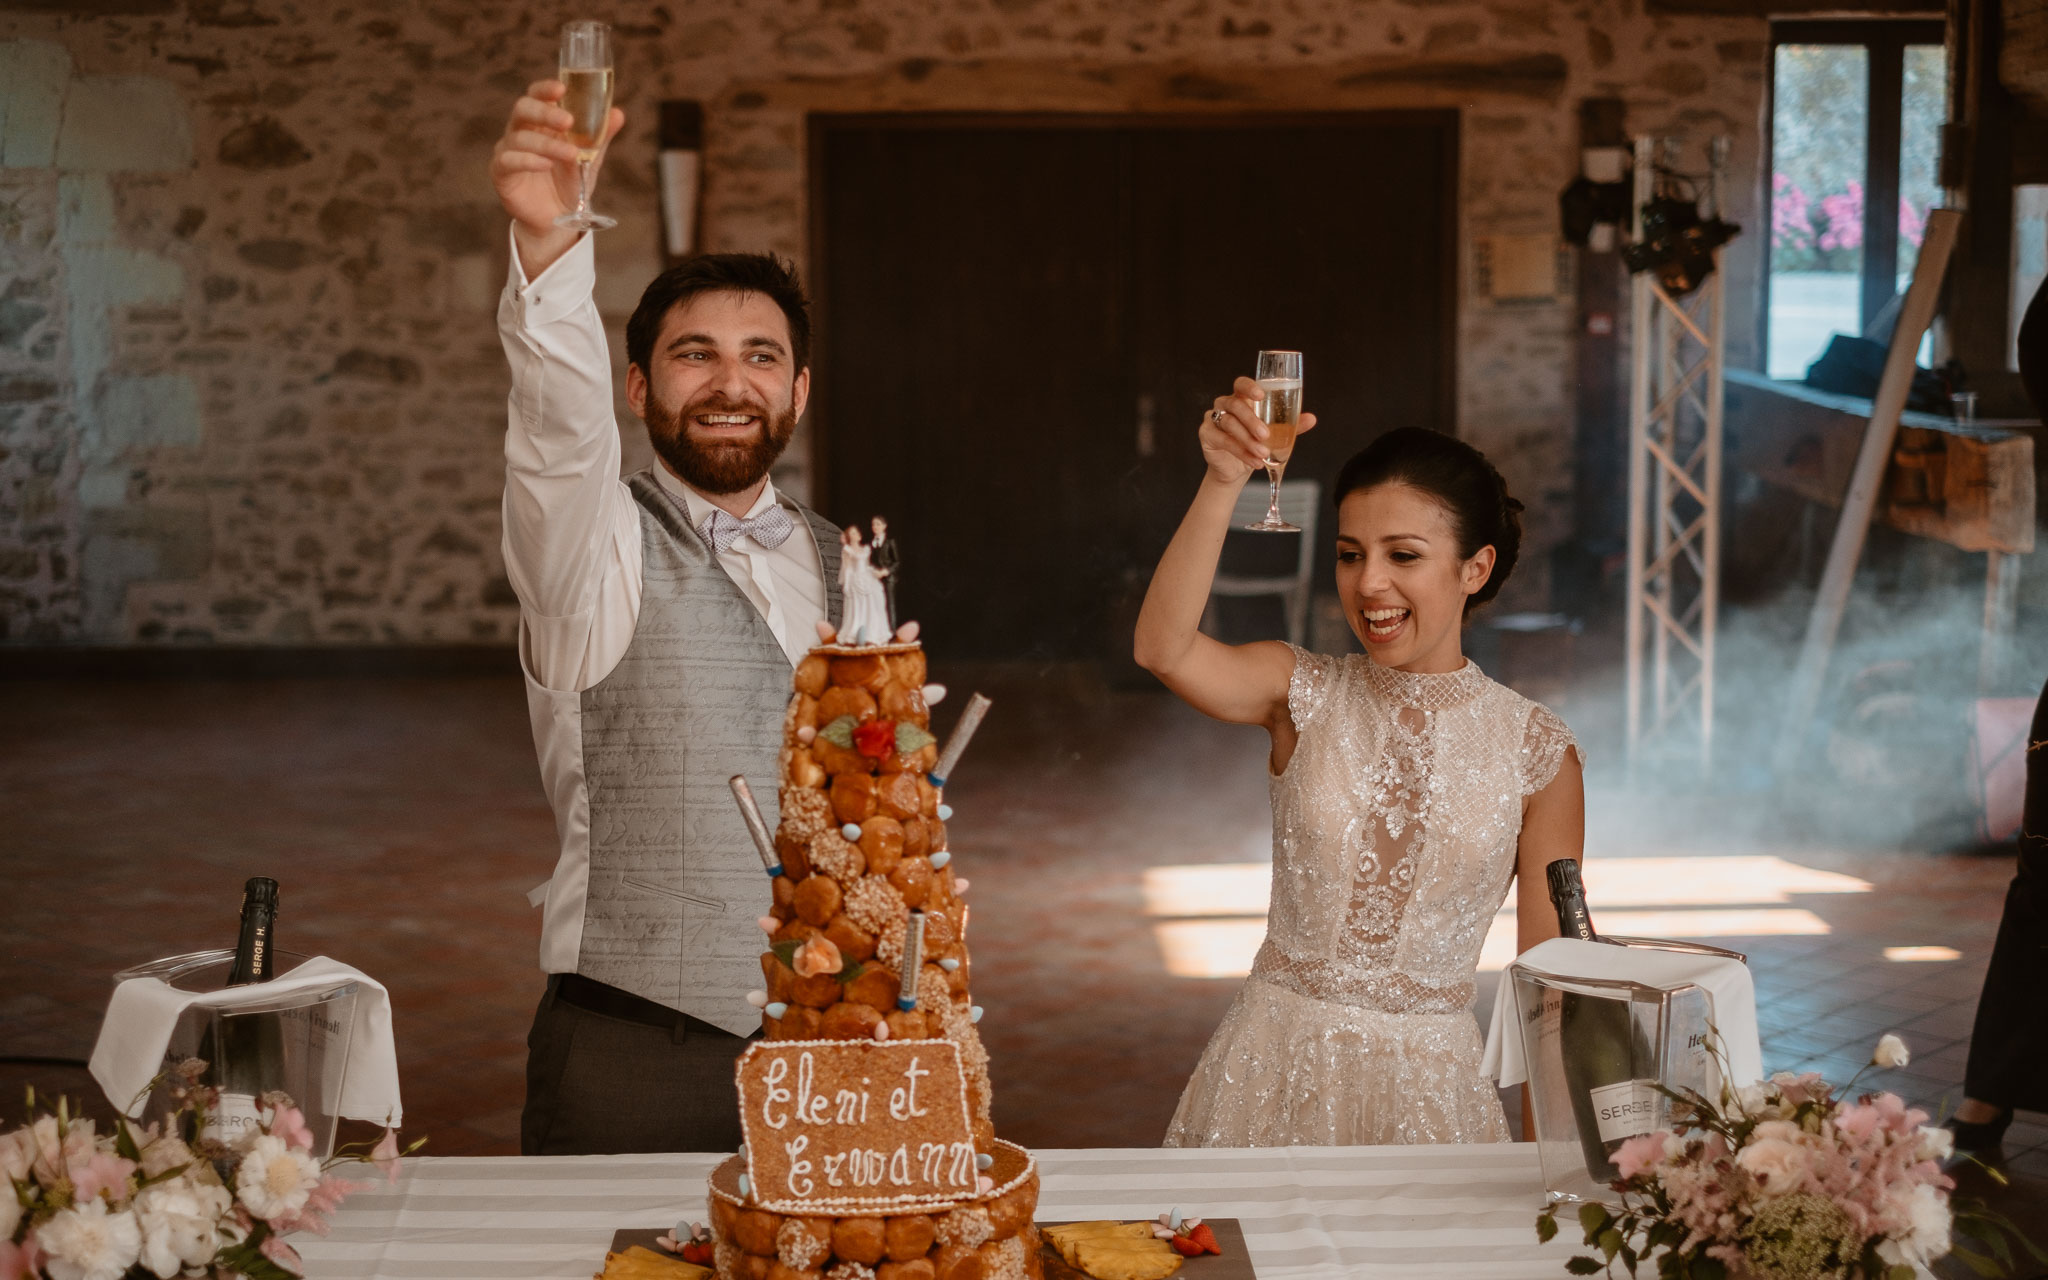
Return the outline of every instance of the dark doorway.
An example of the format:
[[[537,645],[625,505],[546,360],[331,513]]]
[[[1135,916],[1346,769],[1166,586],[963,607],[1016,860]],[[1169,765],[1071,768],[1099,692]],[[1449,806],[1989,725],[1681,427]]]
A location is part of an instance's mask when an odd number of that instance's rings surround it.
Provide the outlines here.
[[[888,116],[813,118],[814,284],[821,305],[815,406],[823,508],[844,521],[886,513],[904,548],[903,613],[921,620],[959,658],[1062,660],[1127,656],[1134,602],[1201,475],[1193,434],[1200,415],[1263,346],[1304,351],[1308,407],[1322,422],[1297,451],[1289,473],[1331,482],[1344,457],[1396,424],[1453,429],[1456,115],[1416,112],[1227,120]]]

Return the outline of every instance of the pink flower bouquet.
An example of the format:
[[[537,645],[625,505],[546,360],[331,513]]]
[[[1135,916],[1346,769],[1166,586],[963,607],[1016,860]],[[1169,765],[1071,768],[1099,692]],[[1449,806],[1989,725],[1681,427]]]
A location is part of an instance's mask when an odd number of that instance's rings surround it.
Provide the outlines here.
[[[1952,1181],[1941,1168],[1954,1149],[1952,1135],[1890,1093],[1868,1093],[1847,1102],[1820,1075],[1779,1073],[1766,1082],[1723,1091],[1718,1103],[1695,1095],[1672,1095],[1683,1117],[1673,1129],[1629,1139],[1615,1154],[1619,1207],[1586,1202],[1577,1211],[1585,1242],[1599,1253],[1569,1259],[1570,1275],[1613,1274],[1617,1261],[1634,1277],[1643,1266],[1662,1280],[1912,1280],[1918,1268],[1953,1252],[1983,1274],[1994,1275],[2011,1262],[2010,1237],[2048,1262],[2007,1220],[1979,1206],[1951,1206]],[[1957,1223],[1993,1245],[1997,1259],[1955,1251],[1950,1236]],[[1908,1056],[1904,1044],[1889,1034],[1880,1041],[1870,1066],[1904,1066]],[[1558,1231],[1555,1204],[1537,1217],[1538,1239],[1548,1242]]]
[[[422,1144],[400,1151],[391,1130],[369,1151],[346,1147],[323,1163],[312,1158],[313,1136],[292,1099],[278,1092],[263,1095],[258,1123],[229,1140],[205,1136],[207,1119],[218,1103],[217,1090],[198,1083],[206,1064],[192,1059],[173,1072],[170,1091],[179,1104],[165,1125],[137,1129],[118,1117],[113,1133],[98,1133],[92,1120],[71,1115],[67,1102],[0,1138],[0,1175],[8,1183],[0,1198],[0,1280],[168,1280],[173,1276],[295,1280],[303,1274],[300,1257],[284,1238],[295,1231],[327,1232],[329,1216],[346,1195],[371,1185],[337,1177],[336,1165],[370,1163],[395,1179],[399,1159]]]

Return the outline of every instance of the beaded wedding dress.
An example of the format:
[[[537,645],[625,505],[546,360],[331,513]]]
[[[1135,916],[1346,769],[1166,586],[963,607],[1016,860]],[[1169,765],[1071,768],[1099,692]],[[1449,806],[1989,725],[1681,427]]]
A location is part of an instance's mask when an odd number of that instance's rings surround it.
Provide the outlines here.
[[[1380,666],[1364,655],[1329,657],[1296,649],[1288,699],[1299,742],[1285,770],[1271,780],[1274,862],[1268,933],[1251,970],[1184,1090],[1166,1146],[1264,1146],[1497,1142],[1511,1139],[1496,1091],[1479,1070],[1482,1046],[1472,1009],[1480,950],[1515,870],[1523,800],[1549,783],[1576,742],[1559,717],[1486,677],[1474,663],[1447,674],[1416,674]]]

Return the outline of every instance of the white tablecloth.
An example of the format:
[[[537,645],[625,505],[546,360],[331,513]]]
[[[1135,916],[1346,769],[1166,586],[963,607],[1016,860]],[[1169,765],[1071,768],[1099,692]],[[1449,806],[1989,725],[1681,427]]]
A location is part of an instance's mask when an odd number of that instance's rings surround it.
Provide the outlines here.
[[[1440,1277],[1444,1280],[1558,1280],[1578,1235],[1572,1223],[1548,1246],[1537,1245],[1533,1225],[1543,1192],[1533,1144],[1474,1146],[1198,1150],[1102,1149],[1038,1151],[1044,1184],[1040,1219],[1148,1218],[1177,1205],[1187,1215],[1239,1218],[1261,1280],[1306,1277]],[[398,1184],[356,1194],[342,1207],[330,1237],[293,1236],[307,1262],[309,1280],[376,1277],[397,1280],[587,1280],[597,1270],[616,1227],[670,1227],[680,1218],[703,1219],[706,1175],[723,1155],[684,1154],[645,1156],[413,1159]]]

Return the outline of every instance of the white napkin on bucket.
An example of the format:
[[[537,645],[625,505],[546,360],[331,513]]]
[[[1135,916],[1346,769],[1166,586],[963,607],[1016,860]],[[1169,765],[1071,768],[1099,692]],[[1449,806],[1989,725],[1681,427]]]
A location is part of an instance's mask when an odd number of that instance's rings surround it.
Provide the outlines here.
[[[384,987],[355,968],[325,957],[314,957],[270,981],[201,993],[180,990],[155,977],[139,977],[119,983],[109,1004],[89,1066],[110,1101],[139,1117],[147,1100],[140,1094],[164,1068],[163,1058],[180,1016],[187,1008],[229,1009],[272,1001],[282,995],[354,982],[358,987],[342,1093],[335,1111],[342,1116],[397,1128],[402,1114],[389,996]]]
[[[1665,991],[1693,983],[1703,988],[1712,996],[1714,1021],[1731,1077],[1728,1084],[1738,1087],[1759,1081],[1763,1075],[1752,975],[1745,964],[1735,958],[1655,948],[1620,946],[1574,938],[1553,938],[1518,956],[1516,963],[1561,978],[1592,978],[1626,980]],[[1513,985],[1508,970],[1501,971],[1481,1071],[1503,1087],[1523,1083],[1528,1077]]]

